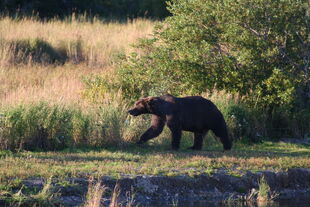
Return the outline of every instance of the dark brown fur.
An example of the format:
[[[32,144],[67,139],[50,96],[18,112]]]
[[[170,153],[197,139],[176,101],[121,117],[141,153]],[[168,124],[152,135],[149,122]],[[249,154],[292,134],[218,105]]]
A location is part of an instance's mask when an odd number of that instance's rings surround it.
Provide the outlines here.
[[[204,137],[210,129],[213,131],[215,135],[219,137],[223,145],[224,150],[230,150],[232,146],[232,143],[228,136],[226,124],[222,114],[212,102],[200,96],[191,96],[182,98],[178,98],[171,95],[166,95],[158,97],[150,97],[141,99],[136,102],[133,108],[128,111],[131,115],[136,116],[143,114],[152,114],[152,119],[150,128],[143,134],[138,142],[138,145],[144,143],[153,138],[157,137],[162,131],[166,123],[172,134],[172,148],[177,150],[179,148],[182,131],[187,131],[194,132],[194,144],[190,149],[200,150],[202,147]]]

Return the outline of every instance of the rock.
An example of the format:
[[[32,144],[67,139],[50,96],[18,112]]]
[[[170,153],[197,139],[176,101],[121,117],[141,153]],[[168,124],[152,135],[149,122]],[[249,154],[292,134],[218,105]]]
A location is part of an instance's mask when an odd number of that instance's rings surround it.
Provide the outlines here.
[[[33,177],[31,178],[29,178],[23,181],[23,183],[26,187],[31,188],[33,188],[42,189],[45,183],[45,182],[43,178]]]
[[[158,187],[158,185],[156,185],[152,184],[151,180],[145,177],[139,177],[136,179],[136,183],[135,186],[140,190],[141,190],[146,193],[151,194],[152,194],[157,191]]]
[[[83,201],[82,197],[76,196],[62,196],[60,199],[61,203],[65,206],[71,207],[72,206],[78,206],[83,203]]]
[[[293,168],[295,169],[290,169],[288,170],[288,174],[289,186],[295,188],[310,188],[310,169],[298,168]]]
[[[281,189],[282,188],[288,188],[289,186],[289,179],[288,172],[278,172],[277,174],[276,172],[277,187]]]

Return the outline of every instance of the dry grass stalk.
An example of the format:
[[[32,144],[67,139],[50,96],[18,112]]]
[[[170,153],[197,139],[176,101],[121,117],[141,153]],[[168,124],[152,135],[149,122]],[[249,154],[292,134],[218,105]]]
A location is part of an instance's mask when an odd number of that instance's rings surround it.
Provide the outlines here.
[[[87,198],[85,205],[85,207],[100,207],[102,203],[102,197],[106,189],[102,183],[100,182],[95,182],[94,178],[93,177],[89,179],[89,183],[88,190],[86,198]]]
[[[118,200],[120,193],[120,187],[119,183],[117,183],[114,188],[112,196],[110,206],[108,207],[120,207],[120,203],[119,205]]]

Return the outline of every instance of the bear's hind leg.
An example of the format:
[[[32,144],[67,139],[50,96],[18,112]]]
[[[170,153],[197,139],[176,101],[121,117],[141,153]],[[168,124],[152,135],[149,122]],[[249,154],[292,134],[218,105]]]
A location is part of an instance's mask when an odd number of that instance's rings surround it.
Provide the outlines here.
[[[232,143],[230,139],[229,138],[227,129],[225,121],[223,121],[221,125],[215,129],[212,129],[212,130],[216,136],[220,138],[221,143],[222,142],[224,150],[230,150],[232,147]]]
[[[203,133],[201,133],[195,132],[194,135],[194,145],[188,149],[197,150],[201,150],[203,145],[203,139],[207,132]]]
[[[182,130],[178,128],[173,127],[169,127],[171,131],[172,135],[172,141],[171,145],[173,150],[178,150],[180,146],[180,142],[182,134]]]

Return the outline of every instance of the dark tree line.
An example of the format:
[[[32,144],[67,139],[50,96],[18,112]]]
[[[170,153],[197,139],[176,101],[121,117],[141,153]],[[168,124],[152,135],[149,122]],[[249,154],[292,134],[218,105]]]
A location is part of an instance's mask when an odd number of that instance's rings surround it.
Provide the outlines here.
[[[98,16],[108,18],[116,18],[120,19],[142,17],[153,18],[157,18],[161,19],[169,15],[169,13],[166,8],[165,0],[86,0],[88,1],[82,0],[0,0],[0,10],[2,14],[9,15],[17,15],[17,14],[22,16],[37,15],[41,18],[48,18],[59,17],[61,18],[70,15],[74,12],[78,14],[87,14],[93,16]]]

